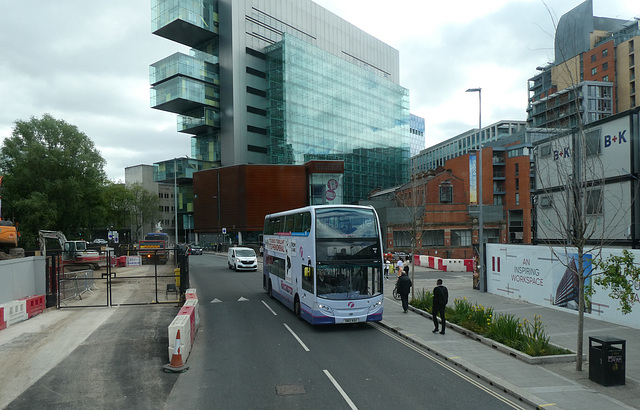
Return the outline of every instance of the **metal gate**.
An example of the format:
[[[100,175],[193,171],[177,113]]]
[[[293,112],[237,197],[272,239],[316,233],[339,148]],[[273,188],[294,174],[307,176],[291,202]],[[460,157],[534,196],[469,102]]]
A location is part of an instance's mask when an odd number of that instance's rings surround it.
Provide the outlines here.
[[[97,307],[162,304],[173,304],[184,300],[184,294],[189,285],[189,264],[188,253],[182,248],[169,249],[172,256],[166,264],[159,264],[160,258],[149,258],[152,263],[143,263],[142,258],[133,252],[126,255],[116,255],[113,249],[100,254],[100,260],[88,262],[82,261],[71,261],[61,253],[47,260],[47,278],[49,293],[47,299],[47,306],[55,305],[59,308]],[[90,266],[96,262],[100,269],[94,269]],[[158,248],[157,252],[167,251]]]

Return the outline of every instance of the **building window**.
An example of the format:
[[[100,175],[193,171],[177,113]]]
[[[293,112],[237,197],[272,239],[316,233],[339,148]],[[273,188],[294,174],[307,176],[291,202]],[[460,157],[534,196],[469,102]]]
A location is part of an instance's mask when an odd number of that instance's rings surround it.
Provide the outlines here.
[[[609,76],[607,75],[603,77],[603,81],[605,82],[608,82],[609,80]]]
[[[539,206],[542,208],[551,208],[553,203],[551,195],[543,195],[541,196],[540,197]]]
[[[592,63],[596,61],[596,57],[597,58],[595,54],[591,55],[591,61]]]
[[[422,238],[421,242],[423,247],[428,246],[444,246],[444,230],[429,230],[422,232]]]
[[[590,156],[599,155],[601,151],[600,144],[601,129],[597,129],[588,131],[585,134],[586,156]]]
[[[451,246],[471,246],[471,230],[451,230]]]
[[[544,145],[540,145],[539,150],[541,158],[542,157],[546,157],[551,156],[551,144],[542,144]]]
[[[603,49],[602,52],[602,57],[606,57],[608,54],[608,49]]]
[[[406,231],[394,231],[393,234],[394,247],[411,247],[412,245],[411,236],[410,232]]]
[[[515,193],[515,205],[518,206],[519,206],[520,202],[520,197],[519,193]]]
[[[592,75],[596,75],[597,73],[597,67],[595,67],[591,69],[591,73]]]
[[[515,176],[519,176],[519,163],[515,163]]]
[[[519,190],[519,178],[516,178],[515,181],[515,189],[516,191]]]
[[[602,64],[602,70],[605,71],[608,69],[608,63],[606,62]]]
[[[452,186],[449,184],[443,184],[439,186],[440,196],[440,202],[443,203],[451,203],[452,201]]]
[[[603,206],[602,189],[598,188],[596,189],[592,189],[587,192],[586,201],[586,209],[587,215],[601,215],[603,210]]]

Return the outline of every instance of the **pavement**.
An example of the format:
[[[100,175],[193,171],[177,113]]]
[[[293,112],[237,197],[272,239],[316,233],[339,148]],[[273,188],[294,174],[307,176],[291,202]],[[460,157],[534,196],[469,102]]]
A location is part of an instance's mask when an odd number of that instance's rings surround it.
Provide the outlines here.
[[[515,357],[511,354],[482,343],[459,329],[448,327],[445,335],[432,333],[433,325],[430,314],[412,308],[404,314],[400,302],[392,298],[393,282],[391,278],[385,289],[385,310],[381,325],[411,342],[421,346],[462,372],[496,387],[525,408],[556,409],[640,409],[640,330],[588,318],[584,321],[585,334],[583,371],[575,371],[575,362],[563,363],[530,364]],[[0,410],[73,351],[113,313],[114,309],[94,308],[62,310],[49,309],[33,318],[0,331],[0,362],[3,368],[0,374]],[[470,273],[442,272],[415,266],[415,271],[422,277],[441,277],[448,288],[450,305],[457,298],[466,297],[471,301],[494,309],[495,313],[512,313],[523,319],[533,320],[534,315],[541,316],[544,327],[552,343],[576,351],[577,313],[535,305],[473,290]],[[609,336],[626,340],[626,385],[606,387],[589,380],[588,347],[588,336]],[[431,290],[435,285],[435,279],[415,279],[414,291]],[[26,336],[36,341],[25,354],[14,354]]]
[[[542,409],[640,409],[640,330],[614,324],[590,318],[584,318],[584,359],[582,371],[575,371],[575,360],[563,363],[530,364],[492,346],[481,343],[461,328],[448,327],[445,335],[431,333],[434,327],[430,314],[410,307],[409,313],[404,313],[400,302],[392,298],[393,283],[391,278],[385,290],[385,307],[382,325],[418,345],[427,349],[456,368],[481,379],[513,397],[525,407],[531,406]],[[465,297],[474,303],[493,308],[495,313],[512,313],[521,318],[533,321],[534,315],[540,315],[544,328],[552,343],[576,352],[578,317],[576,312],[541,306],[473,290],[471,273],[453,272],[439,272],[432,269],[415,266],[416,272],[428,273],[430,277],[440,277],[449,291],[449,307],[456,298]],[[626,372],[625,385],[606,387],[589,380],[589,336],[607,336],[626,340]],[[423,289],[432,290],[435,285],[435,279],[416,279],[414,285],[416,293]]]

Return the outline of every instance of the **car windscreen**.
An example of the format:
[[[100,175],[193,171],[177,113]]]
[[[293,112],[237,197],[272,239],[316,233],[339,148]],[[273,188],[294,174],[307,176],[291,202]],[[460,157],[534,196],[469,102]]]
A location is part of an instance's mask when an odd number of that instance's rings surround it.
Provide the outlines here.
[[[253,250],[249,249],[240,249],[236,251],[236,255],[239,257],[255,257],[255,253]]]

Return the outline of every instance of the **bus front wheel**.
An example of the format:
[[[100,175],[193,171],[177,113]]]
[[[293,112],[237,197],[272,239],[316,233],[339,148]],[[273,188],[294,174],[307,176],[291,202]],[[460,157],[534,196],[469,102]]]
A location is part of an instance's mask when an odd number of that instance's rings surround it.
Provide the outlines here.
[[[300,301],[297,295],[296,294],[294,301],[294,312],[295,316],[299,319],[301,318],[301,310]]]

